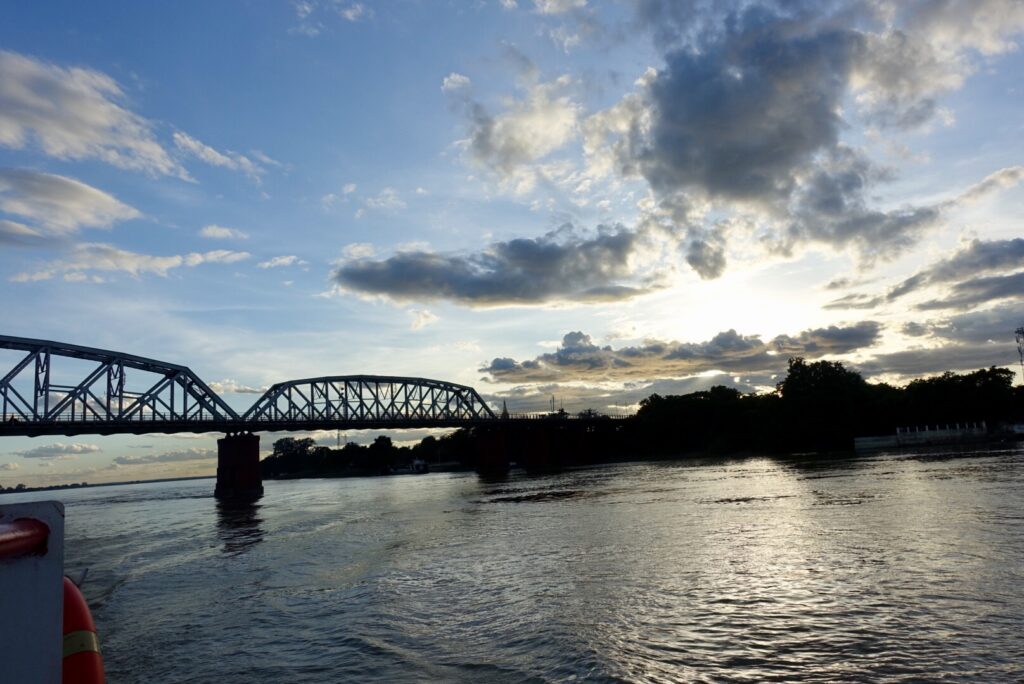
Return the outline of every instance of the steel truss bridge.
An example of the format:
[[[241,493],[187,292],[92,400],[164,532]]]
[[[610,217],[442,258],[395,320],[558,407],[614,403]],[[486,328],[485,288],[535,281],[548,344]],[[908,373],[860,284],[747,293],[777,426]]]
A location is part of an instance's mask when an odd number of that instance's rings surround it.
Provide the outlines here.
[[[239,414],[187,367],[133,355],[50,341],[0,335],[0,348],[25,353],[0,379],[0,436],[225,432],[229,433],[271,431],[440,427],[465,427],[489,423],[500,420],[472,387],[431,379],[365,375],[334,376],[289,381],[272,385],[246,412]]]

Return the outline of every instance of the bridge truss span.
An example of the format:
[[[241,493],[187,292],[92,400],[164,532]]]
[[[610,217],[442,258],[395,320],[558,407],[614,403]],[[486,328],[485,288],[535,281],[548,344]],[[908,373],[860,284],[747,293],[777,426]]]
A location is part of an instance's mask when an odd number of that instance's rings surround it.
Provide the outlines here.
[[[300,424],[306,427],[323,426],[329,428],[365,425],[456,425],[496,419],[494,413],[472,387],[431,379],[367,375],[347,375],[296,380],[274,385],[241,417],[241,421],[257,429],[262,425]]]
[[[470,426],[498,419],[473,387],[430,379],[367,375],[334,376],[290,381],[273,385],[243,414],[237,412],[187,367],[133,355],[50,341],[0,335],[0,351],[13,351],[7,371],[0,365],[0,436],[208,432],[231,433],[323,429],[367,429]]]
[[[187,367],[132,355],[50,341],[0,335],[0,348],[25,354],[0,379],[0,434],[59,434],[188,431],[203,431],[237,419],[237,413]]]

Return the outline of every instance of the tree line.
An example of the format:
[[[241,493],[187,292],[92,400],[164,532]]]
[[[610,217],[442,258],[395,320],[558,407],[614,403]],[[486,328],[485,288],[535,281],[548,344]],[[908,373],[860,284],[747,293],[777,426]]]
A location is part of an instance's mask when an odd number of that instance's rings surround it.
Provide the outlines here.
[[[584,421],[563,420],[564,412],[552,414],[550,420],[492,425],[461,429],[440,438],[428,436],[412,447],[397,446],[385,435],[366,446],[350,443],[339,449],[319,446],[311,439],[285,438],[275,441],[273,454],[262,462],[264,478],[382,474],[409,467],[415,461],[437,466],[485,469],[509,460],[537,469],[598,462],[704,454],[821,452],[852,449],[855,436],[894,434],[898,427],[984,422],[992,432],[1007,423],[1024,419],[1024,388],[1013,386],[1014,372],[997,366],[964,374],[948,373],[913,381],[902,387],[865,381],[859,373],[837,362],[792,358],[785,377],[771,393],[746,393],[722,385],[676,397],[653,394],[642,401],[636,416],[626,420],[605,420],[591,411]]]

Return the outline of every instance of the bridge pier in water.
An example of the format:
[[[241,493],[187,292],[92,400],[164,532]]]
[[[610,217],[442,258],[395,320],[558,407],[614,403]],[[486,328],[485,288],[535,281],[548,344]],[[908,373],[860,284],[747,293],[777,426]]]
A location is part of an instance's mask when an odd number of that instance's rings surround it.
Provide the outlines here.
[[[259,436],[248,432],[230,433],[218,440],[218,461],[215,497],[225,499],[253,499],[262,496],[263,490],[259,456]]]

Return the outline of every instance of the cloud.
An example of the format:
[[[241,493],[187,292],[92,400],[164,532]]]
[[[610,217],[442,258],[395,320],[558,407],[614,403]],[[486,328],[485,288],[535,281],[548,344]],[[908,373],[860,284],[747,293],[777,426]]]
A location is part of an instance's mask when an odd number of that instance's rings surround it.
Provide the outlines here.
[[[32,246],[44,244],[50,239],[37,231],[24,224],[3,219],[0,219],[0,245],[4,244],[18,246]]]
[[[907,278],[889,291],[887,298],[891,301],[922,288],[936,284],[950,282],[977,275],[1024,266],[1024,239],[1017,239],[986,241],[976,239],[968,243],[947,259],[941,260]]]
[[[441,89],[443,92],[448,93],[456,91],[470,86],[471,80],[466,76],[456,72],[452,72],[443,79]]]
[[[139,456],[120,456],[113,459],[114,463],[120,466],[128,466],[158,463],[171,463],[193,461],[202,461],[215,459],[217,455],[216,450],[205,448],[191,448],[184,450]]]
[[[719,198],[767,203],[788,197],[815,153],[837,145],[841,123],[840,104],[857,37],[840,29],[801,34],[781,19],[753,10],[735,19],[724,32],[706,41],[699,51],[681,49],[667,53],[665,66],[642,83],[643,107],[636,108],[627,128],[619,166],[638,171],[659,192],[693,188]]]
[[[309,263],[294,255],[281,255],[259,263],[258,266],[264,269],[294,266],[304,266]]]
[[[35,225],[31,228],[8,222],[3,230],[4,234],[13,235],[18,234],[25,235],[25,229],[50,237],[60,237],[72,234],[82,227],[108,228],[117,222],[140,217],[140,212],[102,191],[68,177],[22,169],[0,169],[0,210],[32,221]]]
[[[1021,298],[1024,294],[1024,270],[1010,275],[985,276],[960,282],[954,285],[945,297],[920,303],[915,308],[922,310],[954,308],[965,309],[1007,298]]]
[[[537,12],[541,14],[560,14],[585,7],[588,0],[534,0],[534,4]]]
[[[536,183],[539,172],[533,165],[564,146],[577,135],[580,109],[565,92],[573,82],[567,75],[546,83],[536,83],[526,86],[523,99],[509,101],[501,113],[494,115],[481,103],[466,99],[465,103],[469,127],[469,137],[463,143],[467,156],[471,163],[496,174],[503,186],[519,193],[529,192]]]
[[[241,394],[256,394],[261,395],[265,392],[267,388],[258,388],[240,384],[233,380],[225,379],[226,380],[215,381],[208,383],[209,387],[218,394],[230,393]]]
[[[339,15],[349,22],[356,22],[373,17],[373,11],[361,3],[353,3],[346,6],[337,8]]]
[[[954,206],[971,204],[999,191],[1017,186],[1024,178],[1024,166],[1017,165],[1000,169],[990,174],[981,181],[972,186],[955,198],[950,204]]]
[[[572,32],[564,26],[558,26],[547,30],[547,34],[554,44],[560,48],[564,53],[568,55],[572,49],[579,46],[582,42],[582,37],[577,33]]]
[[[940,114],[950,121],[950,114],[938,106],[937,97],[962,86],[966,70],[957,62],[942,60],[924,36],[910,34],[898,29],[879,34],[863,35],[863,46],[853,66],[850,85],[855,95],[854,100],[861,114],[868,123],[883,128],[909,129],[921,127]]]
[[[374,246],[369,243],[350,243],[342,249],[343,256],[347,259],[364,259],[374,257],[376,252]]]
[[[357,188],[356,183],[347,183],[342,188],[341,193],[328,193],[321,198],[321,203],[324,208],[328,209],[340,202],[348,202],[348,196],[355,192]]]
[[[114,80],[102,72],[80,67],[64,68],[9,51],[0,51],[0,145],[17,149],[36,146],[49,156],[68,160],[97,159],[121,168],[142,171],[152,176],[167,175],[188,179],[188,174],[155,139],[151,122],[123,107],[124,92]]]
[[[831,310],[840,310],[859,309],[863,310],[876,308],[884,302],[884,298],[880,296],[872,296],[859,293],[852,293],[833,300],[825,304],[823,308]]]
[[[818,358],[846,354],[873,346],[880,339],[881,325],[873,321],[864,321],[856,324],[805,330],[796,336],[780,335],[766,342],[757,335],[744,336],[733,330],[724,331],[703,343],[686,343],[649,340],[640,345],[617,349],[594,344],[589,335],[579,332],[567,333],[557,351],[520,362],[510,358],[497,358],[479,371],[490,375],[486,379],[492,382],[534,383],[539,382],[648,380],[657,378],[689,376],[714,371],[737,373],[764,373],[784,369],[788,357]]]
[[[408,312],[413,318],[410,328],[413,330],[419,330],[435,323],[439,320],[439,317],[428,310],[424,309],[413,309]]]
[[[968,371],[991,366],[1013,367],[1019,362],[1014,333],[1015,329],[1024,324],[1019,303],[1005,302],[983,310],[950,315],[922,322],[909,322],[903,325],[901,332],[920,341],[915,348],[877,355],[858,364],[858,369],[869,375],[892,375],[908,377],[918,377],[950,371]]]
[[[931,321],[920,327],[932,336],[957,343],[982,344],[1000,343],[1007,345],[1015,344],[1014,333],[1015,329],[1024,325],[1024,317],[1018,305],[1011,303],[1004,303],[985,310],[958,314]]]
[[[1024,315],[1018,305],[1013,303],[1003,303],[984,310],[952,315],[932,320],[923,325],[915,325],[915,330],[920,328],[922,336],[926,334],[944,341],[959,344],[985,344],[1000,343],[1008,349],[1016,344],[1014,337],[1014,331],[1024,325]]]
[[[27,282],[50,279],[61,273],[68,280],[84,280],[88,272],[121,272],[136,276],[148,273],[166,277],[170,270],[183,267],[194,267],[202,264],[219,263],[230,264],[249,258],[250,253],[225,250],[215,250],[202,253],[193,252],[183,255],[158,256],[135,253],[102,243],[83,243],[74,246],[67,258],[48,263],[41,271],[18,273],[10,279],[14,282]]]
[[[316,17],[322,17],[326,14],[338,17],[346,22],[355,23],[371,19],[375,15],[372,8],[360,2],[342,2],[338,0],[300,0],[293,3],[298,24],[288,29],[288,33],[302,35],[308,37],[316,37],[326,30],[327,26]]]
[[[636,89],[612,106],[585,119],[581,125],[588,174],[597,179],[609,174],[645,180],[659,202],[669,200],[696,208],[679,219],[674,230],[688,235],[682,252],[703,279],[723,274],[730,243],[709,224],[721,216],[752,217],[755,231],[734,231],[736,239],[754,239],[771,253],[787,255],[808,242],[856,251],[863,265],[896,257],[942,221],[945,212],[1020,179],[1021,171],[1000,171],[951,202],[893,207],[874,206],[875,187],[891,181],[894,175],[842,140],[855,123],[877,127],[918,128],[944,116],[938,97],[959,87],[974,66],[973,51],[1006,52],[1024,27],[1020,11],[1001,1],[963,3],[973,9],[941,10],[961,3],[820,3],[794,2],[755,5],[742,2],[707,3],[640,0],[636,4],[639,25],[652,28],[665,53],[662,67],[648,70],[637,80]],[[975,37],[956,37],[949,15],[978,31]],[[1006,13],[1006,25],[992,19]]]
[[[173,139],[178,149],[183,152],[209,165],[243,173],[255,181],[259,181],[266,172],[265,168],[244,155],[231,151],[221,152],[180,131],[176,131],[173,135]]]
[[[203,227],[198,234],[202,237],[212,239],[237,239],[242,240],[250,238],[247,233],[237,229],[212,224]]]
[[[19,464],[12,462],[0,464],[0,470],[9,471],[13,471],[19,469]]]
[[[24,458],[34,458],[60,460],[69,460],[83,454],[96,453],[101,451],[100,447],[94,444],[74,443],[69,444],[59,443],[37,447],[24,451],[14,452],[15,455]]]
[[[401,198],[395,188],[389,187],[385,187],[377,196],[368,198],[364,202],[365,206],[370,209],[386,211],[393,211],[406,208],[406,203]]]
[[[1014,38],[1024,30],[1024,5],[1014,0],[974,0],[970,2],[937,2],[920,1],[895,4],[898,22],[908,30],[916,30],[943,54],[953,58],[960,57],[965,50],[975,50],[986,57],[1016,50],[1018,46]]]
[[[397,301],[425,301],[445,299],[473,306],[536,304],[553,301],[615,301],[631,298],[649,291],[652,285],[634,282],[630,259],[639,241],[637,234],[622,227],[600,227],[594,234],[579,234],[569,224],[538,238],[521,238],[493,244],[483,251],[467,254],[448,254],[426,251],[404,251],[382,260],[361,258],[341,263],[332,274],[332,280],[343,290],[365,295],[381,295]]]
[[[913,378],[939,374],[949,371],[962,372],[995,366],[1011,367],[1015,364],[1016,349],[1012,342],[1008,344],[998,345],[964,345],[952,344],[930,348],[916,348],[881,354],[858,364],[857,369],[866,376],[892,375]]]

